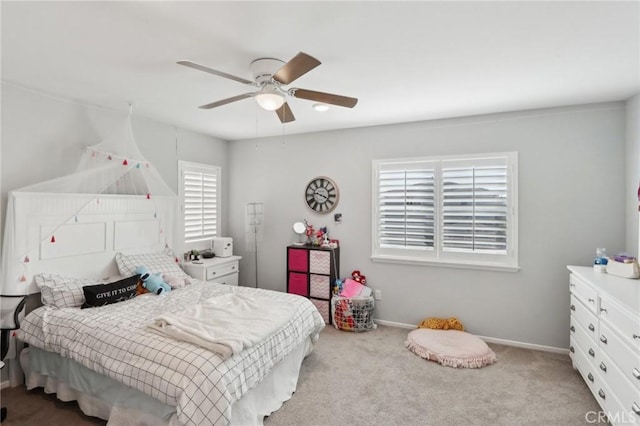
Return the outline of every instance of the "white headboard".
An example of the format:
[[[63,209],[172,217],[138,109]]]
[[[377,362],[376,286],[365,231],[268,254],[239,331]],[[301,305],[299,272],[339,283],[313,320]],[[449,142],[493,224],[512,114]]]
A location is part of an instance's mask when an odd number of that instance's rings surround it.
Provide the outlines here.
[[[166,247],[172,247],[177,214],[177,199],[173,197],[154,197],[123,195],[61,194],[13,192],[8,206],[7,221],[13,221],[13,235],[6,235],[14,241],[8,245],[12,255],[6,261],[8,270],[4,274],[7,282],[3,282],[2,294],[25,294],[39,291],[33,280],[33,276],[43,271],[76,277],[94,277],[98,278],[117,275],[118,271],[114,259],[116,252],[135,253],[161,251]]]

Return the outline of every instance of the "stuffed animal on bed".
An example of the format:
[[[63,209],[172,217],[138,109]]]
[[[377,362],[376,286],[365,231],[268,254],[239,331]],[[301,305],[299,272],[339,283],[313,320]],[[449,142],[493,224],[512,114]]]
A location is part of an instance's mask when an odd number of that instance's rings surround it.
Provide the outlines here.
[[[454,317],[444,319],[444,318],[429,317],[423,320],[418,326],[418,328],[440,329],[445,330],[455,330],[464,331],[464,326],[461,321]]]
[[[192,283],[186,278],[179,278],[175,276],[171,275],[164,274],[162,278],[172,289],[182,288],[186,285],[190,285]]]
[[[162,278],[160,273],[152,274],[146,266],[138,266],[135,270],[136,274],[140,275],[140,279],[143,281],[143,285],[149,292],[154,293],[158,295],[165,293],[171,292],[171,286],[165,282]]]

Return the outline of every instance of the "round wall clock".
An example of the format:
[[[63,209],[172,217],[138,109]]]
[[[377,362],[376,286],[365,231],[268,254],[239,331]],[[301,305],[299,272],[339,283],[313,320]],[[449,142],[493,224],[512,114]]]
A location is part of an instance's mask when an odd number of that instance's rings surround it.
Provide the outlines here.
[[[305,200],[309,208],[318,213],[329,213],[337,206],[339,198],[339,191],[337,185],[328,177],[321,176],[313,179],[307,184],[305,191]]]

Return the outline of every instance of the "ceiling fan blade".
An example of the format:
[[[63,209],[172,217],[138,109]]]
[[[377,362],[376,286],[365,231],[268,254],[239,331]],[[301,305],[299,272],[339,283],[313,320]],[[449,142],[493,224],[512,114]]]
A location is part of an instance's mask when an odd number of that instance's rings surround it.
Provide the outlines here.
[[[357,103],[359,99],[338,95],[328,93],[296,88],[289,89],[289,94],[295,97],[308,100],[350,108],[353,108]]]
[[[297,55],[281,67],[273,76],[273,79],[285,85],[289,84],[298,78],[321,64],[321,62],[303,52],[299,52]]]
[[[247,93],[243,94],[228,98],[221,100],[208,104],[200,106],[198,107],[201,109],[210,109],[231,103],[240,100],[247,98],[253,97],[255,93]]]
[[[276,110],[275,111],[278,116],[282,124],[290,122],[295,121],[295,118],[288,104],[288,103],[285,102],[281,107]]]
[[[190,61],[186,60],[182,60],[177,62],[178,64],[192,68],[198,70],[210,73],[218,76],[236,81],[245,84],[254,85],[255,82],[220,71],[216,70],[200,64]]]

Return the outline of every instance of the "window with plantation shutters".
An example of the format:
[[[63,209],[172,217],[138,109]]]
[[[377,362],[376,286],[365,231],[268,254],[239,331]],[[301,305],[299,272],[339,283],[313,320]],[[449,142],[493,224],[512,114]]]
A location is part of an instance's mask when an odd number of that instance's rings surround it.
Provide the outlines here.
[[[180,162],[182,208],[184,221],[184,237],[185,243],[207,240],[218,235],[219,217],[219,208],[218,204],[219,196],[220,168],[208,165],[184,162]]]
[[[503,270],[517,270],[517,153],[496,153],[489,154],[448,157],[435,157],[393,160],[373,160],[373,211],[372,260],[377,261],[434,264],[445,266]]]

